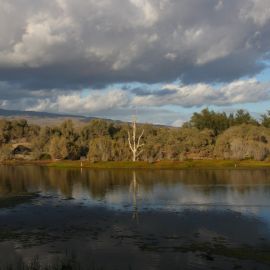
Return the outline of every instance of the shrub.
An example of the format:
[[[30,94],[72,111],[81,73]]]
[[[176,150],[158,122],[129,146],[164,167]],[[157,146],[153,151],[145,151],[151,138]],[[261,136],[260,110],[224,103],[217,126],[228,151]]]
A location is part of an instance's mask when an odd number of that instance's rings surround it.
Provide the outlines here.
[[[270,152],[270,130],[266,128],[252,125],[248,125],[244,124],[239,126],[232,127],[227,130],[222,134],[218,136],[215,147],[214,152],[215,156],[220,158],[229,159],[238,159],[236,160],[246,159],[265,160],[268,156]]]

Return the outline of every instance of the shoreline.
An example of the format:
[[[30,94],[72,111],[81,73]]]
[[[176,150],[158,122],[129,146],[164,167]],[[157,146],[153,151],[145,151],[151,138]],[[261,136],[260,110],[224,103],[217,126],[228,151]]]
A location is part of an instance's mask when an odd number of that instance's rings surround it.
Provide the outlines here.
[[[101,162],[77,161],[64,160],[58,161],[46,160],[42,161],[38,160],[37,161],[15,160],[6,161],[0,162],[1,165],[14,166],[39,166],[59,168],[77,168],[100,169],[157,169],[161,170],[163,169],[170,170],[193,169],[200,169],[198,168],[207,169],[241,169],[264,168],[270,168],[270,161],[264,161],[244,160],[240,161],[228,160],[200,160],[178,161],[159,161],[151,163],[142,161],[133,162],[131,161],[125,161],[117,162],[115,161]]]

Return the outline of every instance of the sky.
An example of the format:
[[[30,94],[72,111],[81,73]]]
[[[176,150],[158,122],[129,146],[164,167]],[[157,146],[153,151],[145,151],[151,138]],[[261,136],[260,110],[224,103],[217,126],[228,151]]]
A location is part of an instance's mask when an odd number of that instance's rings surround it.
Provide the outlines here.
[[[233,112],[242,107],[257,117],[270,108],[270,0],[75,0],[0,0],[0,108],[5,109],[41,111],[74,114],[124,120],[130,120],[133,114],[137,114],[139,121],[144,122],[179,126],[191,116],[193,112],[201,110],[206,107],[218,111]]]

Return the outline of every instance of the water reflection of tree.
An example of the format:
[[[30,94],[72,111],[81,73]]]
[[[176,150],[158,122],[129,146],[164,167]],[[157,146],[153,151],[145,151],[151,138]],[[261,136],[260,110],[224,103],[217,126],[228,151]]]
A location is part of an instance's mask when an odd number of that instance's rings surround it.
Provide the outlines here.
[[[138,197],[139,189],[139,183],[137,181],[136,173],[134,170],[132,173],[132,179],[130,183],[130,194],[132,194],[132,201],[133,211],[132,218],[138,223],[139,221],[139,217],[137,201]]]
[[[96,199],[103,198],[115,189],[121,187],[122,190],[128,190],[131,184],[136,196],[138,195],[138,179],[140,179],[140,188],[145,193],[152,193],[154,187],[158,184],[166,188],[182,185],[209,196],[213,193],[217,192],[218,189],[225,192],[235,191],[239,194],[244,194],[261,188],[260,184],[263,184],[263,193],[270,193],[270,177],[269,170],[260,169],[248,170],[188,170],[177,171],[173,170],[163,171],[141,171],[131,172],[127,170],[83,170],[82,174],[80,170],[72,169],[58,169],[41,167],[23,166],[14,167],[8,166],[2,166],[0,172],[0,196],[12,194],[36,191],[51,192],[59,192],[62,196],[69,197],[73,196],[77,186],[79,191],[88,192],[90,197]]]

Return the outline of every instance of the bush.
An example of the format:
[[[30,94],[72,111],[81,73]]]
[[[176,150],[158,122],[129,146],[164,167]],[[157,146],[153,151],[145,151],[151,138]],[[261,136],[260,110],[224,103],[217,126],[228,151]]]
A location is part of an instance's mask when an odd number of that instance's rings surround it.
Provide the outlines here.
[[[268,156],[270,152],[270,130],[266,128],[252,125],[248,125],[244,124],[239,126],[232,127],[227,130],[222,134],[218,136],[215,147],[214,152],[215,156],[220,158],[229,159],[234,159],[239,160],[244,159],[265,160]]]
[[[12,147],[8,144],[3,144],[0,148],[0,159],[1,161],[8,160],[12,159],[13,158]]]
[[[66,140],[64,137],[54,136],[51,140],[50,142],[49,153],[53,159],[65,159],[68,155],[67,145]]]

